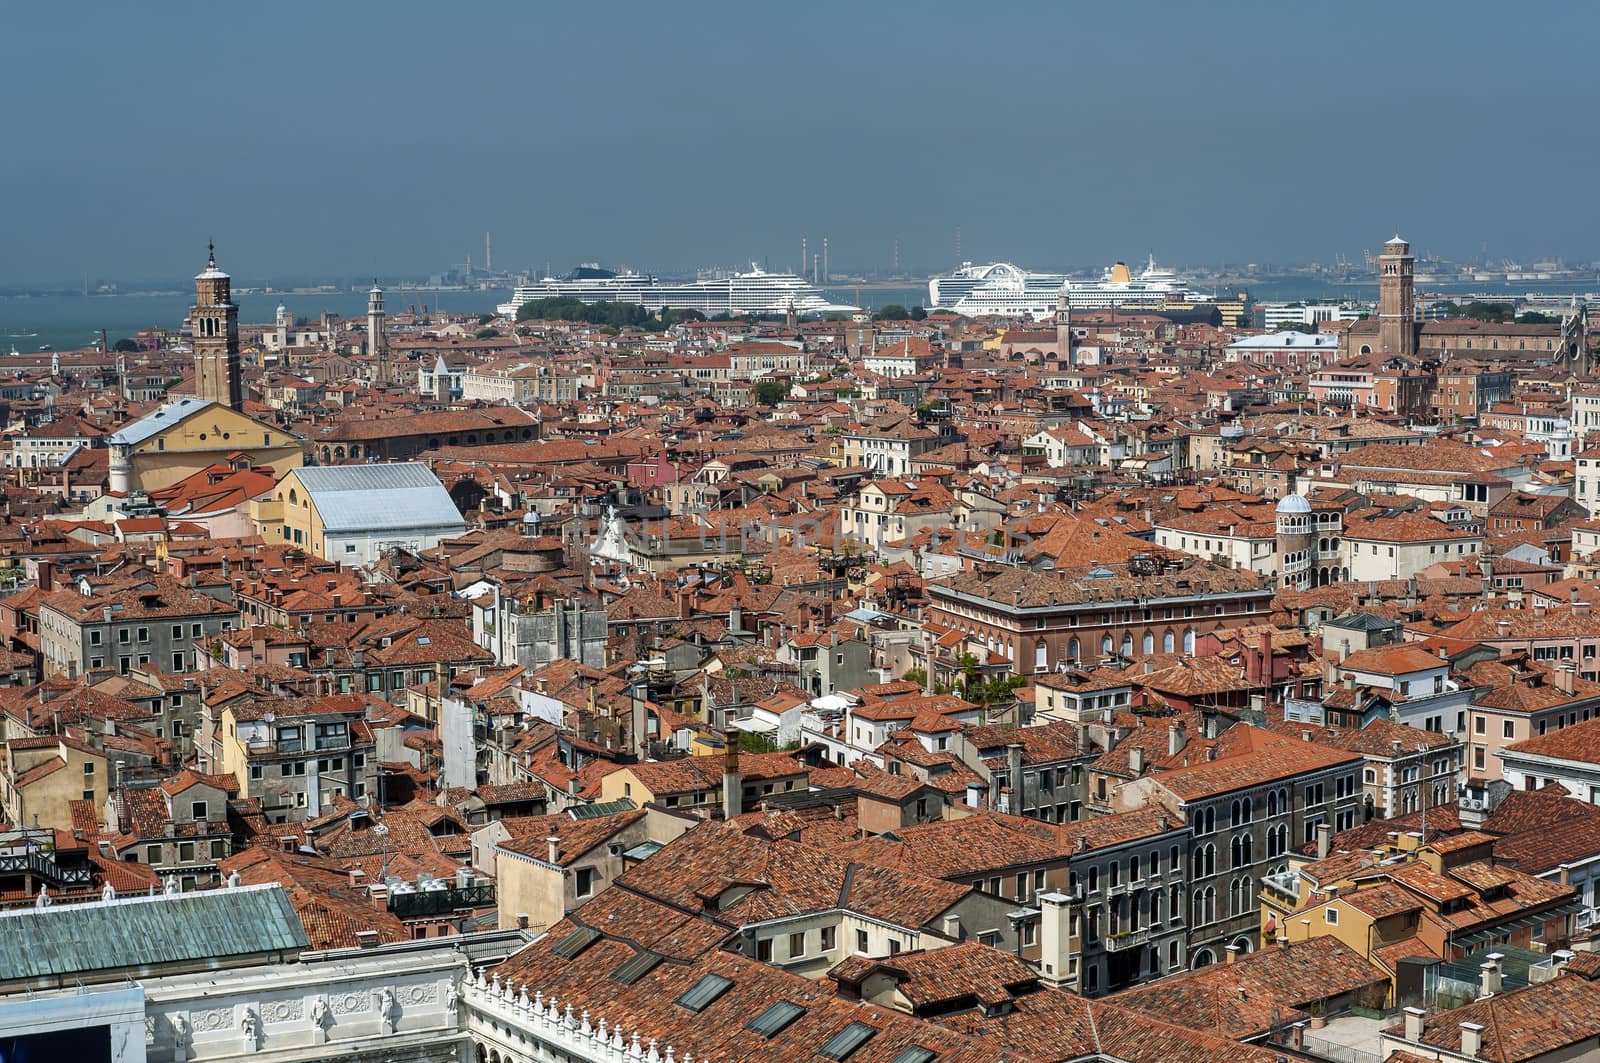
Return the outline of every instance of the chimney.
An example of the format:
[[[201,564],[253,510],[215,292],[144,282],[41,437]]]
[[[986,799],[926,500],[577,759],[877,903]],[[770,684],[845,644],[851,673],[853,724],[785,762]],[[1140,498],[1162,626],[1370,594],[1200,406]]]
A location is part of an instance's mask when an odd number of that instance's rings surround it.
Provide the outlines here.
[[[1225,951],[1225,963],[1230,966],[1234,965],[1241,947],[1237,943],[1226,946]],[[1240,989],[1242,1000],[1243,989]]]
[[[1067,982],[1069,968],[1071,925],[1070,899],[1058,890],[1038,894],[1036,899],[1040,906],[1040,972],[1047,983],[1058,988]]]
[[[1318,861],[1325,860],[1329,857],[1331,850],[1332,826],[1326,823],[1319,823],[1316,828],[1316,852]]]
[[[1010,800],[1006,811],[1015,814],[1020,814],[1023,807],[1022,763],[1023,745],[1019,743],[1009,743],[1007,747],[1008,776],[1010,792]]]
[[[36,582],[40,593],[48,593],[52,591],[54,586],[53,582],[54,568],[53,562],[46,560],[42,560],[37,563],[36,570]]]
[[[1425,1013],[1423,1009],[1414,1006],[1404,1008],[1405,1020],[1405,1040],[1416,1043],[1421,1042],[1423,1036]]]
[[[723,807],[725,819],[732,820],[742,813],[742,777],[739,764],[739,752],[737,732],[730,727],[724,733]]]
[[[1136,746],[1129,750],[1129,766],[1130,770],[1136,777],[1142,775],[1144,770],[1144,753],[1143,749]]]
[[[1571,663],[1564,663],[1559,666],[1554,676],[1556,688],[1563,693],[1570,695],[1575,692],[1575,665]]]
[[[1503,983],[1503,971],[1501,963],[1504,954],[1498,953],[1490,953],[1486,962],[1480,965],[1480,998],[1493,996],[1501,992]]]
[[[1187,742],[1187,738],[1185,725],[1180,721],[1174,721],[1169,727],[1169,741],[1168,756],[1175,756],[1182,752]]]
[[[679,608],[678,612],[680,620],[687,620],[691,618],[693,613],[693,609],[691,592],[686,589],[680,589],[678,593],[678,604]]]
[[[953,941],[960,941],[962,936],[960,917],[954,914],[946,914],[941,921],[941,929],[943,934]]]
[[[357,939],[359,948],[366,949],[374,948],[379,944],[378,937],[378,932],[375,930],[358,930],[355,935]]]
[[[1496,621],[1496,638],[1503,640],[1509,638],[1511,630],[1511,624],[1509,620],[1500,619]]]
[[[1591,603],[1587,601],[1580,600],[1572,602],[1572,614],[1576,617],[1587,617],[1590,613],[1591,607]]]
[[[1478,1059],[1482,1046],[1482,1035],[1484,1027],[1479,1024],[1468,1022],[1460,1023],[1461,1037],[1461,1054],[1469,1059]]]
[[[546,838],[547,846],[547,862],[551,864],[559,864],[560,848],[560,839],[558,835],[552,834]]]

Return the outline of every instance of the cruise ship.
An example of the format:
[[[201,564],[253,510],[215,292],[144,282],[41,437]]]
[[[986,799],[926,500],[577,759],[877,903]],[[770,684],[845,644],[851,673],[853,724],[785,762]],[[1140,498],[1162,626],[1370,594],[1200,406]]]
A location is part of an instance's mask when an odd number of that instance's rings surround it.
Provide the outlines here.
[[[1072,283],[1069,289],[1069,302],[1073,309],[1096,310],[1104,309],[1159,310],[1176,304],[1189,305],[1213,301],[1212,297],[1189,290],[1174,271],[1157,266],[1152,255],[1145,269],[1135,278],[1126,263],[1118,262],[1105,270],[1100,281]]]
[[[701,274],[693,282],[663,283],[652,275],[628,271],[616,272],[586,263],[567,275],[516,287],[511,300],[496,307],[500,314],[513,317],[524,304],[545,299],[566,298],[588,303],[609,301],[638,304],[648,311],[693,309],[711,317],[723,314],[783,314],[792,310],[799,315],[857,312],[857,306],[831,303],[820,290],[794,274],[765,272],[752,264],[750,272],[718,272]]]
[[[1064,274],[1029,272],[1009,263],[999,262],[981,266],[965,261],[959,269],[948,275],[933,277],[929,282],[929,305],[971,317],[990,315],[1016,317],[1044,317],[1054,312],[1059,294],[1067,279]]]
[[[1213,298],[1187,289],[1174,271],[1156,266],[1152,256],[1145,270],[1136,277],[1125,263],[1118,262],[1106,269],[1098,282],[1072,282],[1063,274],[1029,272],[1004,262],[980,266],[967,263],[953,273],[929,280],[930,304],[966,316],[1000,316],[1045,319],[1053,314],[1064,285],[1071,309],[1084,310],[1116,309],[1137,312],[1207,316],[1212,313]]]

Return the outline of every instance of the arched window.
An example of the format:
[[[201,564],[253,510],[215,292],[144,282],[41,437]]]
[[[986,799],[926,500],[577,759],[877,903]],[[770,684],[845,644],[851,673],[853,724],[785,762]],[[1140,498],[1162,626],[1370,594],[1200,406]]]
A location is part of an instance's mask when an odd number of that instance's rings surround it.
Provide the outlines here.
[[[1241,912],[1240,889],[1241,883],[1237,878],[1230,882],[1229,891],[1228,913],[1231,917],[1237,915]]]
[[[1141,643],[1142,653],[1148,655],[1154,652],[1154,637],[1153,633],[1146,631],[1142,637]]]
[[[1253,836],[1247,833],[1241,837],[1241,865],[1248,866],[1253,863]]]
[[[1230,826],[1237,827],[1242,822],[1241,815],[1241,803],[1238,799],[1234,799],[1230,805]]]
[[[1081,656],[1081,647],[1078,639],[1075,637],[1068,642],[1068,657],[1075,663],[1079,661]]]
[[[1194,628],[1189,628],[1185,630],[1183,637],[1183,653],[1190,656],[1194,653],[1196,637],[1196,632]]]
[[[1129,881],[1137,881],[1141,878],[1140,869],[1140,857],[1136,854],[1129,858]]]
[[[1107,635],[1102,637],[1101,646],[1101,656],[1106,657],[1111,655],[1113,651],[1113,641],[1111,636]]]
[[[1215,808],[1206,808],[1203,813],[1204,833],[1214,833],[1215,829]]]
[[[1041,672],[1048,670],[1047,655],[1047,646],[1043,639],[1036,641],[1034,649],[1034,671]]]
[[[1170,654],[1175,651],[1175,635],[1170,629],[1163,634],[1162,649],[1163,653]]]
[[[1124,657],[1131,657],[1133,652],[1133,640],[1131,634],[1125,633],[1121,642],[1121,652]]]

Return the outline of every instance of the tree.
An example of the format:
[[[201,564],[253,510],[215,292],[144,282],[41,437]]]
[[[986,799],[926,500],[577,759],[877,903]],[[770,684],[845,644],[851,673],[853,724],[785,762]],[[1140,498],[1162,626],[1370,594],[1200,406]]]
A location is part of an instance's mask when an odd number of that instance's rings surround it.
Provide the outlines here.
[[[113,351],[125,353],[138,353],[141,349],[140,345],[134,340],[130,338],[123,338],[116,341],[112,346]]]
[[[1509,323],[1515,318],[1515,305],[1509,302],[1491,302],[1474,300],[1461,309],[1462,315],[1471,319],[1494,323]]]
[[[920,306],[911,307],[909,316],[911,320],[918,321],[924,320],[928,315],[927,310]]]
[[[483,313],[478,315],[477,322],[480,326],[485,325],[494,320],[494,315],[490,313]]]
[[[1293,331],[1308,334],[1316,334],[1317,326],[1309,323],[1303,322],[1285,322],[1278,326],[1281,330],[1288,331]]]
[[[754,394],[758,403],[765,406],[774,406],[783,400],[787,395],[789,390],[788,385],[781,381],[771,380],[764,380],[757,383],[754,388]]]
[[[890,320],[906,320],[910,317],[910,313],[905,306],[898,304],[887,304],[873,314],[873,320],[877,321]]]
[[[916,683],[919,687],[926,685],[927,677],[925,669],[918,667],[909,668],[901,678],[904,681]]]
[[[475,338],[482,339],[497,337],[499,333],[497,329],[491,327],[489,328],[481,328],[475,334]]]
[[[1520,324],[1560,324],[1558,317],[1539,312],[1529,311],[1517,317],[1516,322]]]

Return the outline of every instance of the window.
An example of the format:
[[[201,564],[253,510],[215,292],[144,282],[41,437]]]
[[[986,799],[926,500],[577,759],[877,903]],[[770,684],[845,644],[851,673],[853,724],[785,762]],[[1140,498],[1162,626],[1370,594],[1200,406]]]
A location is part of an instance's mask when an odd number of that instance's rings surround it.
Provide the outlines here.
[[[1503,721],[1503,737],[1509,739],[1514,737],[1514,722],[1508,719]]]
[[[767,938],[757,940],[756,957],[759,961],[770,963],[773,958],[773,950],[772,939]]]
[[[827,926],[820,929],[820,934],[819,947],[822,952],[832,952],[836,946],[836,927]]]
[[[901,944],[899,940],[895,938],[890,938],[888,942],[888,951],[891,956],[896,955],[901,951]]]
[[[856,932],[856,945],[855,950],[858,954],[865,955],[869,955],[869,936],[867,931],[859,929]]]
[[[94,774],[94,763],[91,761],[86,761],[83,766],[83,775],[86,777],[92,777]]]
[[[790,958],[803,958],[806,954],[806,934],[802,932],[800,933],[793,933],[789,935],[789,952]]]
[[[1486,717],[1480,715],[1474,716],[1474,733],[1479,734],[1486,734],[1487,729],[1486,722]]]
[[[147,846],[146,853],[146,863],[155,864],[161,862],[162,858],[162,851],[159,845]]]
[[[581,868],[576,870],[576,883],[575,887],[576,895],[580,897],[587,897],[592,895],[594,891],[594,870],[590,868]]]
[[[1338,925],[1339,921],[1339,913],[1338,909],[1330,906],[1324,910],[1325,922],[1328,925]]]
[[[190,842],[184,842],[179,844],[179,862],[193,862],[195,855],[195,850],[194,843]]]
[[[198,821],[203,821],[209,818],[208,813],[208,804],[204,801],[196,801],[191,803],[191,814],[192,818]]]

